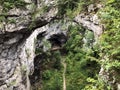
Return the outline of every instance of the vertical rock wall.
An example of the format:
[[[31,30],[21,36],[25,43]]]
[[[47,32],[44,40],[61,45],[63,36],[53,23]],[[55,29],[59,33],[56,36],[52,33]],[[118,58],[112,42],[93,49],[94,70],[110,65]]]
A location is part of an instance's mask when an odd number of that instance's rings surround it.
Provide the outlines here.
[[[0,90],[30,90],[30,84],[29,75],[32,75],[34,71],[34,58],[36,57],[35,52],[36,47],[43,46],[43,51],[47,51],[48,50],[43,44],[41,40],[37,40],[37,36],[38,36],[43,33],[43,38],[50,41],[52,45],[51,48],[54,48],[55,45],[65,43],[66,39],[66,33],[63,29],[64,25],[60,25],[62,24],[58,22],[53,23],[54,19],[56,19],[56,15],[58,11],[56,7],[55,6],[57,2],[57,0],[26,0],[24,1],[30,4],[26,6],[26,9],[14,8],[10,10],[9,11],[6,16],[6,20],[10,20],[14,19],[16,23],[12,23],[4,21],[0,24],[0,73]],[[95,6],[91,4],[88,8],[88,14],[84,13],[81,14],[77,16],[74,20],[77,24],[80,24],[85,28],[94,32],[95,39],[96,41],[100,38],[99,37],[103,32],[103,27],[100,23],[99,19],[95,10],[101,8],[101,4],[100,6],[99,4]],[[101,67],[100,75],[104,77],[108,77],[109,76],[107,72]],[[33,13],[35,12],[42,11],[42,6],[46,6],[47,10],[45,12]],[[69,21],[68,23],[65,23],[66,28],[66,30],[69,25]],[[34,3],[35,7],[33,9],[32,6]],[[90,13],[94,11],[94,15]],[[119,83],[115,83],[118,84],[118,89],[119,87]]]

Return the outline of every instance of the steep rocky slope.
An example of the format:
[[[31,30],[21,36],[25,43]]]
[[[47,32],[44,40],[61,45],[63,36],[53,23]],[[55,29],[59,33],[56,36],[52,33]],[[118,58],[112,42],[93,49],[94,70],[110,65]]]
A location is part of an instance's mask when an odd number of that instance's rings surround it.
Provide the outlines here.
[[[62,19],[65,17],[59,17],[58,14],[57,0],[40,0],[42,1],[36,0],[26,0],[24,1],[28,4],[23,8],[19,8],[15,7],[11,9],[5,14],[1,11],[1,14],[0,12],[0,16],[4,16],[4,20],[0,23],[0,90],[30,90],[31,84],[30,86],[30,79],[32,83],[32,78],[35,78],[35,75],[34,68],[36,72],[35,66],[37,66],[37,64],[33,63],[36,61],[34,61],[36,57],[42,58],[43,57],[39,57],[39,53],[36,53],[36,49],[40,47],[43,52],[46,52],[50,50],[54,50],[61,49],[63,44],[65,43],[68,38],[67,36],[68,26],[72,24],[74,25],[75,24],[82,25],[82,27],[91,31],[95,33],[94,34],[96,42],[100,39],[99,38],[103,32],[104,26],[100,23],[100,19],[98,18],[96,9],[99,10],[103,6],[99,4],[93,5],[95,4],[91,4],[88,8],[88,13],[84,12],[83,12],[78,15],[71,21],[67,20],[67,18],[66,18],[64,23],[62,23]],[[47,40],[51,43],[50,46],[47,42],[47,47],[45,44],[46,39]],[[102,69],[101,68],[100,75],[104,74],[104,70]],[[1,5],[1,10],[4,9]],[[31,79],[28,77],[31,76]],[[34,74],[33,75],[33,76],[30,75]]]

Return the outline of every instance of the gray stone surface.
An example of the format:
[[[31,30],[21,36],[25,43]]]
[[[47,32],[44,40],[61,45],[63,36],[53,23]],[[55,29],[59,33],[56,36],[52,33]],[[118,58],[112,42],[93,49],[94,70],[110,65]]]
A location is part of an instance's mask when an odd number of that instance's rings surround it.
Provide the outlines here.
[[[87,29],[93,31],[95,36],[96,41],[97,40],[99,36],[103,33],[103,25],[101,25],[97,15],[95,13],[92,17],[92,15],[86,15],[83,13],[75,17],[75,23],[76,21],[79,25],[80,24]]]
[[[36,47],[39,47],[36,45],[38,42],[41,43],[43,42],[40,39],[36,44],[37,37],[40,34],[44,33],[44,35],[42,37],[47,40],[51,39],[54,35],[58,35],[59,36],[58,40],[61,40],[66,39],[61,37],[66,35],[63,29],[61,24],[60,23],[56,24],[52,23],[47,25],[46,25],[42,27],[35,29],[32,33],[28,33],[16,32],[12,33],[10,32],[5,34],[1,34],[0,49],[1,52],[0,57],[0,90],[4,89],[5,90],[9,89],[10,90],[14,90],[15,87],[18,90],[30,90],[30,83],[29,78],[28,76],[32,74],[34,70],[34,66],[33,64],[35,55],[35,51]],[[43,49],[43,51],[47,51],[45,50]],[[43,44],[40,45],[43,46]],[[61,38],[63,39],[60,39]]]
[[[37,35],[46,31],[50,28],[48,27],[47,29],[45,25],[52,21],[56,15],[57,14],[57,10],[55,7],[51,7],[48,11],[41,14],[33,19],[32,12],[33,14],[33,11],[37,10],[37,8],[41,8],[43,7],[38,7],[34,9],[35,10],[30,10],[33,8],[28,8],[31,6],[27,6],[25,7],[29,7],[25,9],[16,8],[10,9],[6,16],[7,17],[6,20],[15,20],[15,23],[5,22],[0,23],[1,27],[0,28],[0,90],[30,90],[30,84],[29,77],[27,76],[31,75],[34,70],[34,66],[33,63],[35,55],[35,42]],[[29,0],[25,0],[26,2],[31,3],[30,5],[34,3],[34,1]],[[36,25],[32,25],[33,22]],[[0,13],[1,16],[3,14],[1,13]],[[46,2],[41,1],[44,3]]]
[[[66,33],[64,30],[69,26],[69,22],[63,25],[59,22],[52,22],[56,17],[58,10],[55,6],[57,0],[30,0],[24,0],[28,3],[32,3],[30,5],[26,6],[25,10],[17,8],[14,8],[9,11],[7,16],[6,16],[8,21],[9,18],[9,20],[13,19],[17,22],[13,23],[4,22],[0,23],[0,90],[30,90],[30,81],[28,76],[32,74],[34,70],[34,66],[33,64],[35,56],[36,56],[35,51],[36,48],[42,47],[43,51],[46,51],[50,49],[55,45],[64,43],[66,39]],[[96,13],[94,15],[90,14],[86,15],[87,14],[83,13],[75,17],[74,21],[86,28],[94,32],[95,37],[96,41],[102,33],[103,31],[103,25],[101,25],[98,17]],[[32,16],[33,12],[37,11],[38,10],[42,10],[42,9],[45,4],[49,9],[47,12],[42,12],[35,14],[33,18]],[[88,12],[90,13],[97,9],[102,7],[101,5],[97,5],[97,6],[92,5],[88,7]],[[109,79],[108,74],[103,68],[101,68],[100,75],[102,75],[104,80],[105,79]],[[50,48],[48,48],[44,45],[43,40],[49,40],[51,44]],[[33,2],[36,6],[33,10],[32,6]],[[42,38],[38,36],[42,34]],[[53,40],[58,40],[56,41],[60,43],[57,43]],[[119,89],[120,87],[120,86],[117,82]],[[0,13],[1,11],[1,7],[0,7]]]

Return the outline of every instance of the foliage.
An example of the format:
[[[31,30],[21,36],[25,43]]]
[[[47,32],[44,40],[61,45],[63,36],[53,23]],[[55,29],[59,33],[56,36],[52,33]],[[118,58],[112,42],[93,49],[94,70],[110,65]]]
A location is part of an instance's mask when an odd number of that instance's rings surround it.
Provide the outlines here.
[[[43,90],[62,90],[62,77],[60,72],[59,74],[59,72],[55,70],[55,71],[48,70],[46,73],[46,71],[42,74],[45,75],[47,74],[47,76],[42,77],[44,78],[47,80],[44,80],[43,85]],[[49,75],[50,75],[50,76],[49,77]],[[45,78],[45,77],[46,77],[47,78]]]
[[[69,33],[70,31],[69,36],[70,34],[69,39],[67,42],[65,46],[68,51],[67,55],[66,56],[67,69],[66,73],[67,81],[67,90],[80,90],[82,89],[88,84],[87,79],[87,78],[91,77],[92,78],[96,78],[96,74],[98,73],[99,69],[99,64],[95,61],[88,57],[94,57],[92,56],[96,57],[94,55],[94,51],[90,48],[86,46],[86,48],[88,48],[87,52],[83,47],[84,42],[83,41],[83,37],[85,33],[85,30],[79,26],[70,26],[69,31],[70,29]],[[87,37],[88,41],[91,37]],[[94,69],[95,68],[97,69]]]
[[[110,86],[108,86],[102,81],[104,80],[101,80],[98,76],[98,79],[91,78],[87,78],[87,82],[90,83],[86,85],[84,89],[81,90],[111,90]]]
[[[103,66],[105,70],[111,72],[112,74],[112,70],[116,71],[118,75],[120,74],[119,72],[120,68],[120,16],[120,0],[101,0],[101,4],[102,2],[104,4],[104,8],[101,9],[98,13],[98,14],[101,19],[101,23],[103,23],[105,27],[105,29],[104,33],[100,38],[100,42],[95,45],[93,45],[94,41],[94,37],[93,32],[87,30],[77,25],[70,25],[68,29],[68,40],[64,46],[64,52],[65,50],[64,57],[60,51],[50,52],[51,45],[49,41],[43,40],[44,47],[42,48],[47,49],[44,51],[49,51],[45,53],[46,56],[42,62],[41,66],[43,70],[42,71],[41,75],[42,83],[42,90],[62,90],[63,79],[62,75],[64,66],[62,66],[61,61],[64,59],[67,65],[66,70],[66,74],[65,72],[66,78],[67,90],[111,90],[110,86],[108,86],[98,77],[98,73],[100,69],[100,66]],[[89,4],[99,2],[99,0],[58,0],[58,16],[62,16],[69,17],[69,19],[73,19],[76,15],[82,12],[86,12]],[[29,3],[26,3],[22,0],[0,0],[0,4],[3,8],[1,13],[4,14],[0,16],[0,22],[2,22],[6,21],[6,13],[11,9],[16,8],[14,7],[21,8],[25,8],[25,6]],[[39,10],[35,10],[37,11],[33,12],[32,22],[29,28],[33,27],[35,25],[34,21],[37,16],[42,14],[45,12],[49,11],[50,7],[44,6]],[[38,54],[42,54],[41,49],[37,49],[36,52]],[[10,23],[16,23],[15,20],[11,19],[13,20],[9,20]],[[116,80],[120,80],[119,76],[118,77],[116,74]],[[35,8],[33,4],[33,9]]]
[[[1,8],[0,13],[0,24],[4,23],[2,22],[9,23],[16,23],[16,20],[15,19],[7,20],[8,15],[7,12],[12,9],[16,7],[17,8],[25,9],[27,7],[25,6],[29,4],[27,3],[23,0],[0,0],[0,4]],[[2,28],[5,26],[0,27]]]
[[[101,43],[101,57],[104,58],[104,62],[100,63],[102,64],[108,69],[110,69],[115,68],[120,69],[120,61],[119,63],[120,56],[119,58],[120,54],[120,45],[119,47],[120,41],[119,42],[120,36],[120,17],[119,19],[120,15],[120,10],[118,9],[120,5],[119,6],[120,1],[118,0],[106,0],[105,8],[100,11],[99,13],[102,20],[101,19],[102,23],[106,24],[105,25],[105,31],[101,38],[100,45]]]
[[[24,0],[0,0],[0,5],[3,7],[3,11],[4,13],[15,7],[20,8],[24,8],[27,3],[24,2]]]
[[[47,55],[47,56],[42,64],[44,69],[44,71],[43,69],[41,76],[42,74],[42,83],[43,87],[40,89],[45,90],[62,90],[62,69],[61,60],[61,56],[59,51],[54,52],[49,53],[49,55]]]
[[[88,87],[87,86],[87,85],[92,87],[93,84],[87,81],[88,78],[92,78],[96,80],[96,74],[98,74],[100,67],[99,68],[99,63],[94,60],[91,58],[89,57],[93,57],[97,58],[93,49],[86,46],[88,49],[89,50],[85,50],[85,48],[83,48],[84,41],[83,40],[84,35],[86,35],[87,31],[88,30],[86,30],[80,26],[76,25],[70,25],[69,28],[68,35],[69,39],[68,40],[64,46],[65,47],[63,47],[66,52],[65,54],[64,52],[64,57],[59,51],[51,52],[47,55],[46,60],[42,63],[44,70],[43,68],[42,75],[42,83],[43,87],[40,89],[45,90],[61,90],[63,89],[62,84],[63,86],[63,76],[62,78],[63,70],[64,67],[63,67],[61,62],[64,60],[65,60],[66,66],[67,64],[65,76],[66,78],[66,86],[67,90],[81,90]],[[88,40],[91,39],[91,34],[89,38],[89,33],[87,38]]]
[[[83,11],[85,11],[83,12],[87,11],[87,6],[92,3],[99,2],[99,0],[58,0],[58,15],[63,16],[63,15],[73,19],[75,16]]]

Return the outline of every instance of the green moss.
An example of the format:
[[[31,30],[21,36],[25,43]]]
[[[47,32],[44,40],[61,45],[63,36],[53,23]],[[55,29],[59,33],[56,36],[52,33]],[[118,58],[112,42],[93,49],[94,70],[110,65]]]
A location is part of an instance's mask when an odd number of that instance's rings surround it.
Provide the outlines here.
[[[3,7],[3,11],[1,12],[6,12],[15,7],[20,8],[25,8],[25,6],[29,3],[24,2],[24,0],[0,0],[0,5]]]

